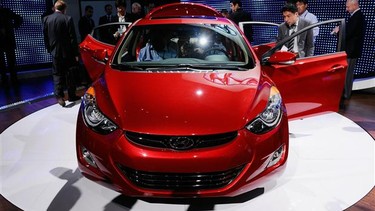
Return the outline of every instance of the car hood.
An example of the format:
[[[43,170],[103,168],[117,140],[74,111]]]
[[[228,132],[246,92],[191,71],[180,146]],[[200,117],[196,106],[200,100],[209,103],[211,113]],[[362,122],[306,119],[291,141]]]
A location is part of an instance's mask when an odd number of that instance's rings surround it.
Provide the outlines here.
[[[109,70],[104,75],[109,97],[112,102],[118,116],[117,122],[123,130],[151,134],[176,135],[192,135],[213,134],[234,131],[244,127],[249,120],[257,115],[250,112],[256,94],[260,76],[258,71],[251,70],[240,72],[216,72],[198,73],[196,72],[172,73],[123,72],[114,70]]]

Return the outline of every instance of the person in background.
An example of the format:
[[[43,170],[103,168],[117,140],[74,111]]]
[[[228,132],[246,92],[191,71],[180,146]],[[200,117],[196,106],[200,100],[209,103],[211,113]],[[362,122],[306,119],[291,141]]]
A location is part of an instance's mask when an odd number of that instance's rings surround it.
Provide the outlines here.
[[[150,37],[149,41],[146,43],[145,47],[144,47],[140,50],[139,55],[137,59],[137,61],[158,61],[163,60],[163,59],[162,55],[159,55],[159,51],[160,52],[165,48],[162,35],[159,31],[159,34],[157,34],[153,33]]]
[[[106,4],[105,7],[105,11],[106,15],[100,17],[99,20],[99,25],[107,24],[108,23],[117,22],[116,17],[112,15],[112,12],[113,8],[111,4]]]
[[[366,25],[366,21],[364,15],[360,9],[358,0],[346,0],[346,10],[350,15],[350,16],[346,24],[345,37],[345,49],[347,56],[347,60],[348,66],[347,68],[345,84],[342,98],[340,102],[340,108],[345,109],[345,101],[350,100],[352,90],[354,74],[354,69],[357,62],[357,59],[361,57],[365,37]],[[338,33],[340,27],[336,27],[333,31],[334,33]]]
[[[148,30],[147,29],[148,33],[145,37],[147,37],[147,42],[145,46],[146,47],[141,48],[138,56],[137,61],[159,61],[165,59],[176,58],[177,55],[176,48],[172,47],[170,42],[167,42],[173,37],[171,34],[168,30],[164,31],[165,30],[151,29],[153,30]]]
[[[76,87],[74,75],[71,71],[73,66],[75,68],[79,59],[79,54],[73,19],[65,14],[68,5],[62,0],[57,0],[54,5],[55,9],[54,13],[43,18],[43,31],[46,48],[48,52],[52,54],[52,70],[54,86],[54,93],[57,100],[62,107],[65,107],[64,92],[65,86],[68,90],[68,100],[71,102],[81,99],[76,94]]]
[[[226,18],[229,18],[229,14],[227,9],[223,9],[219,12]]]
[[[242,9],[242,4],[241,0],[231,0],[230,3],[231,12],[229,15],[229,19],[230,19],[238,25],[239,25],[239,22],[250,21],[252,21],[252,18],[250,13],[246,12]],[[253,41],[253,31],[251,25],[248,25],[248,24],[244,26],[244,33],[248,40],[251,42]]]
[[[144,17],[144,12],[143,12],[141,4],[137,3],[139,2],[134,2],[132,5],[132,13],[130,15],[130,21],[133,22],[134,22],[139,19]]]
[[[81,39],[81,41],[83,41],[87,35],[91,33],[92,30],[95,26],[95,24],[92,18],[93,14],[93,8],[91,5],[87,5],[85,8],[85,12],[84,16],[81,17],[78,23],[79,24],[78,26]]]
[[[284,22],[278,26],[278,33],[277,42],[278,42],[298,31],[312,24],[307,21],[301,18],[299,18],[296,6],[291,3],[286,3],[281,10],[283,16]],[[300,57],[304,57],[313,56],[314,51],[313,32],[312,30],[309,30],[299,35],[293,39],[285,46],[288,51],[296,53]]]
[[[299,17],[308,21],[312,24],[318,23],[318,20],[316,16],[312,13],[307,10],[308,5],[308,1],[306,0],[297,0],[296,3],[297,8],[299,16]],[[315,27],[313,30],[314,42],[314,44],[317,36],[318,36],[319,32],[319,27]]]
[[[178,47],[178,51],[177,56],[179,58],[199,58],[200,56],[195,50],[194,52],[194,47],[193,45],[190,41],[190,37],[185,34],[182,34],[178,39],[177,43]]]
[[[117,14],[115,17],[116,22],[130,22],[130,18],[127,12],[126,11],[126,3],[122,1],[116,1],[115,4],[117,12]],[[113,35],[116,40],[125,32],[126,28],[125,26],[122,26],[118,28],[118,29]]]
[[[115,4],[117,12],[116,17],[115,15],[116,21],[117,22],[128,22],[132,21],[130,19],[130,15],[131,14],[127,13],[127,10],[126,3],[125,3],[121,1],[116,1]]]
[[[15,56],[16,43],[14,29],[18,29],[22,23],[23,20],[21,16],[15,13],[11,10],[7,8],[3,8],[0,1],[0,64],[1,80],[2,84],[7,84],[8,78],[6,74],[6,69],[7,69],[10,74],[12,83],[17,83],[17,73],[15,69],[16,63],[16,54]],[[6,68],[5,59],[5,55],[8,66],[8,68]]]

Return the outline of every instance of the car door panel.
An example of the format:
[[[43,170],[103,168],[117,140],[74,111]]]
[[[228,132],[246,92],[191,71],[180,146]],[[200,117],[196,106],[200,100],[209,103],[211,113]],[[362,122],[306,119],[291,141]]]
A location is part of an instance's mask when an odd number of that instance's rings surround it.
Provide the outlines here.
[[[98,61],[94,55],[98,50],[99,49],[103,50],[107,50],[108,57],[110,55],[111,55],[114,48],[114,46],[110,45],[100,42],[95,39],[90,35],[89,34],[81,44],[80,43],[79,49],[80,47],[81,58],[90,77],[92,81],[94,81],[103,73],[105,66],[105,62],[101,61]]]
[[[322,112],[329,111],[338,111],[339,103],[342,92],[344,86],[345,76],[347,65],[345,52],[339,52],[334,54],[298,59],[293,65],[278,65],[264,66],[263,69],[271,78],[276,84],[283,98],[285,104],[287,108],[288,116],[291,119]]]
[[[346,55],[342,47],[343,34],[345,27],[345,19],[337,19],[320,22],[305,28],[295,33],[295,35],[284,39],[277,43],[275,42],[258,43],[254,48],[254,52],[262,64],[262,71],[266,73],[275,83],[281,94],[287,109],[289,119],[299,118],[323,112],[332,111],[337,112],[344,85],[347,66]],[[338,39],[332,43],[336,43],[336,52],[316,56],[294,59],[277,63],[278,62],[270,62],[272,57],[276,52],[280,52],[281,47],[291,39],[307,30],[311,30],[315,27],[326,26],[330,24],[339,24],[342,29],[337,36],[332,36],[332,39]],[[278,24],[262,22],[254,22],[255,25],[264,25],[273,37],[275,29],[269,28],[273,26],[277,28]],[[260,33],[261,38],[254,37],[254,40],[261,40],[264,34]],[[331,30],[328,26],[324,29]],[[330,33],[329,31],[321,32],[324,33]],[[252,22],[247,22],[247,24],[252,24]],[[281,55],[286,57],[289,55]],[[265,30],[259,30],[262,32]]]
[[[125,22],[123,23],[112,23],[101,25],[93,29],[92,33],[86,37],[82,43],[80,43],[79,47],[81,55],[81,58],[90,77],[93,82],[103,73],[106,63],[111,55],[115,47],[116,42],[120,39],[121,36],[125,31],[131,23],[129,22]],[[121,31],[120,37],[115,38],[114,35],[117,31]]]

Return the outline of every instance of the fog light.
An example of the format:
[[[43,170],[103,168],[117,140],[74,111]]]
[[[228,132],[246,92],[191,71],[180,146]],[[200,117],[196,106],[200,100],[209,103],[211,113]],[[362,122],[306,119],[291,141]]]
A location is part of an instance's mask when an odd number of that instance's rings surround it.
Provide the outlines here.
[[[283,145],[277,149],[273,154],[271,159],[268,165],[267,164],[267,168],[268,168],[278,163],[283,156],[285,152],[284,147],[284,145]]]
[[[82,155],[84,159],[89,165],[94,167],[97,168],[97,167],[93,158],[90,153],[85,147],[81,146],[81,149]]]

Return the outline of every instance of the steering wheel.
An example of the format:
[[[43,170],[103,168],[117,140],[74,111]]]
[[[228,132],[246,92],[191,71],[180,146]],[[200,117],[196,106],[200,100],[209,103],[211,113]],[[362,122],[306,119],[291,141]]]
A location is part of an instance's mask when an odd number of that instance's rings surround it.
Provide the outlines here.
[[[214,47],[210,48],[204,51],[202,54],[204,57],[211,55],[214,55],[218,53],[215,53],[215,51],[218,52],[216,51],[224,53],[225,56],[229,57],[228,52],[224,49],[220,47]],[[211,54],[209,53],[212,52]]]

